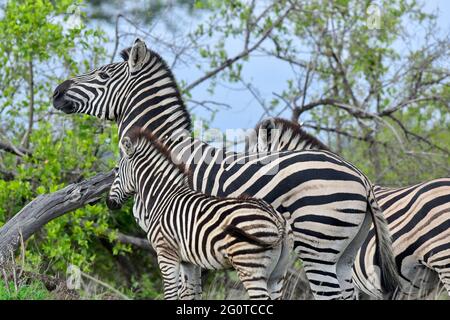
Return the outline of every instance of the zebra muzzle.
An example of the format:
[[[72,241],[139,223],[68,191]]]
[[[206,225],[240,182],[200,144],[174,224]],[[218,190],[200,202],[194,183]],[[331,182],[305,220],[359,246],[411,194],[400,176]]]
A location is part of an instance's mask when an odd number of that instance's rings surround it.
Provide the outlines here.
[[[106,200],[106,204],[109,209],[111,210],[115,210],[120,209],[122,205],[114,200],[108,197]]]

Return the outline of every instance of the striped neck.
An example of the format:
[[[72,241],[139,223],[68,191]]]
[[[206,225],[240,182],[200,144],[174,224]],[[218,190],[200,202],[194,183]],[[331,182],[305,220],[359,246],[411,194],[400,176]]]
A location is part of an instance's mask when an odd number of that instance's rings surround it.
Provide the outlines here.
[[[149,58],[141,70],[135,75],[131,74],[129,79],[128,88],[124,88],[123,98],[118,107],[118,113],[116,118],[119,126],[119,136],[122,137],[133,127],[138,127],[151,130],[158,137],[172,136],[179,131],[189,132],[191,128],[191,121],[190,116],[185,106],[175,79],[171,71],[163,59],[155,52],[148,50]]]
[[[144,137],[139,137],[135,145],[135,150],[132,156],[129,157],[131,172],[136,188],[136,192],[144,201],[147,212],[152,212],[154,207],[161,201],[172,194],[176,190],[189,188],[189,175],[183,164],[179,165],[173,162],[171,158],[171,154],[161,143],[156,145],[148,140]]]
[[[143,132],[142,136],[137,137],[135,144],[135,150],[133,154],[129,159],[134,170],[138,177],[144,177],[149,180],[153,180],[161,175],[174,185],[184,185],[188,186],[189,172],[183,164],[179,164],[174,162],[172,154],[164,145],[157,140],[152,141],[145,137]]]

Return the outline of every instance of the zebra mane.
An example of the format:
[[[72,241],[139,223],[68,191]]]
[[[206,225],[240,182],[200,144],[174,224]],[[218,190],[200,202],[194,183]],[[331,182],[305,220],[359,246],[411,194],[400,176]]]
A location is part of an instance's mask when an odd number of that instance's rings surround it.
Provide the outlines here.
[[[322,150],[331,151],[330,148],[323,143],[318,139],[312,135],[303,130],[300,124],[281,118],[276,117],[264,120],[258,123],[255,128],[256,132],[259,132],[260,129],[265,129],[269,135],[271,130],[276,129],[281,130],[281,137],[289,130],[292,132],[291,136],[298,136],[301,141],[304,141],[316,148]]]
[[[177,163],[173,161],[172,156],[172,152],[159,140],[157,136],[153,134],[150,130],[137,127],[133,127],[125,136],[129,137],[133,145],[137,145],[135,144],[142,139],[150,143],[159,153],[163,155],[165,159],[175,166],[187,179],[190,184],[192,181],[192,172],[185,164],[181,163]]]
[[[156,59],[160,63],[162,68],[167,71],[167,74],[173,84],[176,88],[176,97],[180,103],[181,110],[185,115],[187,119],[187,130],[191,131],[192,127],[192,121],[189,112],[186,107],[183,98],[182,98],[180,89],[171,69],[169,67],[166,61],[156,52],[152,50],[147,48],[147,52],[149,52],[151,57]],[[124,48],[120,53],[121,58],[125,61],[129,61],[130,54],[132,47]]]
[[[123,49],[120,53],[121,58],[125,61],[128,61],[131,49],[131,47],[130,47]]]

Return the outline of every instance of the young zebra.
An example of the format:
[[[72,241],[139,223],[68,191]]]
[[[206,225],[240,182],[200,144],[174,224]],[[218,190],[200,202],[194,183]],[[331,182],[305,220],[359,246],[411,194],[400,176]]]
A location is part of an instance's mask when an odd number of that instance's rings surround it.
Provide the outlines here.
[[[292,243],[290,228],[285,219],[264,201],[246,197],[234,198],[220,198],[206,195],[192,190],[188,183],[188,174],[184,165],[178,165],[173,162],[171,153],[149,132],[135,129],[122,139],[122,145],[126,154],[121,160],[107,200],[108,207],[112,209],[120,208],[126,199],[137,192],[145,207],[145,217],[136,218],[149,220],[145,231],[151,244],[157,253],[158,261],[164,281],[164,295],[167,300],[177,298],[179,270],[181,264],[188,265],[184,270],[184,276],[196,278],[199,274],[194,266],[214,270],[233,267],[237,272],[251,299],[281,299],[283,284]]]
[[[316,299],[352,299],[354,295],[354,286],[352,282],[352,266],[357,252],[366,236],[372,221],[377,225],[377,243],[383,277],[383,286],[386,296],[394,290],[398,283],[387,224],[375,200],[371,184],[365,175],[350,163],[332,153],[319,151],[301,151],[256,155],[241,154],[215,148],[191,135],[191,120],[172,73],[160,56],[147,48],[144,42],[137,39],[132,47],[122,52],[123,62],[113,63],[65,81],[54,90],[53,105],[66,113],[82,113],[117,122],[120,140],[134,127],[141,127],[149,130],[164,142],[170,151],[174,151],[192,173],[192,188],[205,194],[224,197],[234,197],[244,194],[265,200],[289,220],[294,236],[294,249],[302,261]],[[134,201],[140,202],[138,194]],[[146,215],[141,209],[140,215]]]
[[[439,280],[443,285],[450,296],[450,178],[441,178],[403,188],[387,188],[379,186],[374,187],[375,196],[382,209],[389,224],[393,239],[393,247],[397,266],[400,271],[402,289],[397,292],[396,298],[402,299],[421,298],[432,292],[438,286]],[[275,118],[264,120],[256,126],[256,136],[249,137],[250,142],[249,149],[254,152],[265,152],[269,151],[315,149],[330,150],[323,143],[303,130],[300,125],[284,119]],[[380,274],[374,244],[374,232],[372,228],[358,253],[354,269],[353,280],[362,292],[380,299],[381,293]]]

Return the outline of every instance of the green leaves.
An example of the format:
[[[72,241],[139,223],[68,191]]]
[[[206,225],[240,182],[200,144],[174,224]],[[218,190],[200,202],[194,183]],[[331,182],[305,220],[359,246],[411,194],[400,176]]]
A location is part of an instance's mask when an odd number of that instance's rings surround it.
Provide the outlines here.
[[[0,140],[5,134],[13,144],[20,146],[25,132],[30,106],[33,99],[34,120],[28,145],[32,155],[19,158],[12,154],[0,153],[0,167],[15,174],[12,181],[0,180],[0,226],[38,195],[54,192],[70,184],[89,177],[101,171],[107,171],[114,166],[118,158],[117,128],[110,123],[102,124],[96,119],[88,116],[67,116],[60,113],[53,114],[55,110],[51,106],[51,94],[55,86],[69,75],[79,73],[83,66],[87,69],[104,62],[104,36],[100,30],[88,29],[82,24],[73,24],[74,14],[82,20],[84,14],[79,0],[23,0],[6,2],[4,15],[0,20]],[[100,244],[100,239],[107,239],[109,231],[117,229],[116,220],[101,200],[97,205],[86,207],[52,221],[27,242],[34,245],[27,246],[27,259],[36,265],[49,264],[49,272],[65,272],[68,264],[74,264],[86,271],[91,270],[97,259],[109,261],[105,265],[113,263],[110,252]],[[115,246],[115,240],[111,238],[114,255],[131,251],[128,246],[121,245]],[[137,230],[133,218],[122,219],[126,230]],[[30,83],[30,61],[33,65],[34,75],[33,92]],[[125,214],[129,216],[130,209]]]
[[[3,43],[0,50],[0,55],[13,52],[25,60],[29,61],[35,59],[42,61],[47,59],[53,54],[57,54],[62,57],[63,49],[67,50],[73,47],[73,40],[80,33],[80,29],[71,29],[67,37],[63,33],[63,28],[62,24],[67,21],[67,16],[58,22],[54,17],[66,14],[69,6],[79,5],[79,2],[63,0],[57,1],[55,7],[51,1],[41,0],[34,1],[30,0],[23,1],[8,1],[5,8],[5,16],[0,22],[0,38]]]

